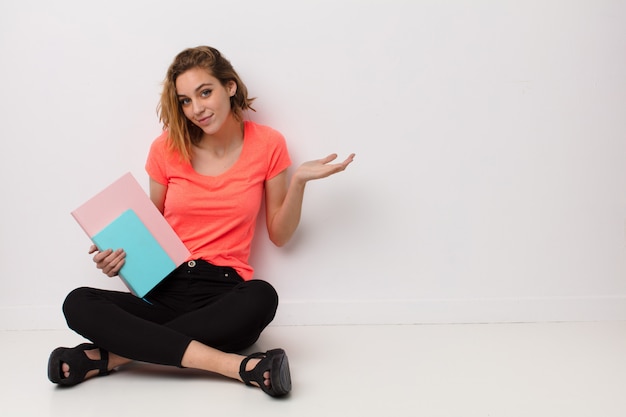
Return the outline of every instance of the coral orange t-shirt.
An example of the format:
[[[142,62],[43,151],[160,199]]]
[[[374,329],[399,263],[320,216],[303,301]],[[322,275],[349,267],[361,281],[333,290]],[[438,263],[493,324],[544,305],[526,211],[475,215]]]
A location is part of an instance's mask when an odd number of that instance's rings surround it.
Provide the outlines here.
[[[269,127],[245,121],[243,147],[237,162],[225,172],[217,176],[206,176],[197,173],[189,162],[182,160],[178,154],[169,150],[167,130],[152,143],[146,165],[146,171],[154,181],[167,186],[163,215],[192,254],[189,259],[202,259],[215,265],[233,267],[246,281],[253,277],[253,269],[248,263],[251,244],[264,191],[264,182],[279,174],[291,164],[284,137],[277,131]]]

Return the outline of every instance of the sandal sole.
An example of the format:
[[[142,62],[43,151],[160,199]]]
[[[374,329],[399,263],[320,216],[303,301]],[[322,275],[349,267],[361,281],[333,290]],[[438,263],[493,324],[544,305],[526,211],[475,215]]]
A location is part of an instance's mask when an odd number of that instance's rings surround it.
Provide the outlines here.
[[[288,357],[283,349],[277,349],[267,353],[275,356],[272,359],[272,370],[270,378],[271,388],[271,395],[276,396],[283,396],[290,392],[292,387]]]

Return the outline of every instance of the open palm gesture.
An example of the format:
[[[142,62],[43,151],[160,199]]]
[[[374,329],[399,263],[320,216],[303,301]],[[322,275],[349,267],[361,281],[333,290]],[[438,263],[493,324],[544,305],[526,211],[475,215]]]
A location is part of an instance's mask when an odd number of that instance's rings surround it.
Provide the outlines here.
[[[349,164],[353,161],[355,154],[350,154],[343,162],[331,164],[337,157],[337,154],[332,153],[324,158],[305,162],[299,166],[294,175],[296,176],[298,180],[305,182],[312,180],[324,178],[339,172],[344,171]]]

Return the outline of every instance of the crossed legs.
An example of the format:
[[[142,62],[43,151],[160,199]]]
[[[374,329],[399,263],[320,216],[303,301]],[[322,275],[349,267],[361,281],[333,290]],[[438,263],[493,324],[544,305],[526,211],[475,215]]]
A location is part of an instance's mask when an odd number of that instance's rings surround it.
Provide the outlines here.
[[[225,291],[201,307],[188,310],[195,302],[186,298],[172,301],[170,294],[176,294],[181,282],[164,290],[165,298],[158,293],[147,301],[139,299],[130,294],[89,288],[80,288],[71,292],[64,303],[64,311],[69,326],[95,344],[93,349],[85,350],[83,354],[94,361],[101,358],[101,348],[108,352],[107,370],[110,370],[135,360],[146,362],[199,369],[213,372],[241,381],[240,366],[245,357],[234,352],[252,345],[273,318],[276,310],[278,298],[273,288],[264,281],[254,280],[240,283]],[[60,365],[62,374],[66,379],[72,374],[72,365],[63,361]],[[253,369],[261,359],[251,359],[246,365],[245,370]],[[270,373],[265,371],[263,384],[269,385]],[[86,372],[85,379],[98,374],[98,370]]]

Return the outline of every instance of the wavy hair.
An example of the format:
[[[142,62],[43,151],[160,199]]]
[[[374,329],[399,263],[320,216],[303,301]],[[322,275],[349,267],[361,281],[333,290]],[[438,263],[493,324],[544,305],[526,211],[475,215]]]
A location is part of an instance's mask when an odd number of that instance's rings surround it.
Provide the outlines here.
[[[168,130],[169,144],[170,150],[178,152],[185,161],[190,161],[192,144],[198,143],[201,139],[203,131],[189,120],[184,114],[176,92],[176,81],[179,76],[190,69],[197,68],[205,69],[225,87],[231,81],[235,82],[237,87],[235,95],[230,98],[231,111],[237,121],[242,122],[244,110],[254,110],[251,104],[255,98],[249,98],[247,88],[231,64],[217,49],[207,46],[197,46],[199,47],[185,49],[177,55],[168,70],[163,85],[163,89],[157,111],[164,130]]]

